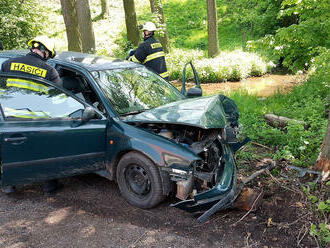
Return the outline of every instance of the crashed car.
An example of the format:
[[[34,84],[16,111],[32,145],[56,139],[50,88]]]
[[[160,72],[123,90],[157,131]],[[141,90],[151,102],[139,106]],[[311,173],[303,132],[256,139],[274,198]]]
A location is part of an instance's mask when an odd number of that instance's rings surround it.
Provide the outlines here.
[[[57,69],[63,82],[62,86],[32,75],[0,72],[0,144],[1,178],[2,186],[19,185],[87,173],[96,173],[109,179],[117,181],[122,196],[131,204],[140,208],[153,208],[173,192],[179,200],[174,206],[191,212],[208,210],[204,215],[203,219],[219,209],[230,207],[237,196],[235,152],[245,143],[239,143],[236,138],[238,127],[238,111],[234,101],[222,95],[201,97],[202,92],[198,84],[186,92],[184,84],[181,92],[157,75],[139,64],[87,54],[71,52],[63,52],[46,62]],[[0,51],[0,66],[6,59],[24,55],[27,51]],[[195,79],[199,78],[193,68]]]

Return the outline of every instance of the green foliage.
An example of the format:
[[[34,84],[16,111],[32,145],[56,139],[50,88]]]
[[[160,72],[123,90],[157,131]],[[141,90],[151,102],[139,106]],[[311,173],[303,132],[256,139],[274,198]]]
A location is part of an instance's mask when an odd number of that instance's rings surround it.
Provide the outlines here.
[[[34,0],[27,0],[23,1],[17,0],[0,0],[0,38],[2,41],[5,49],[10,49],[27,48],[27,41],[32,38],[39,33],[44,22],[43,15],[38,11],[36,11],[37,2]]]
[[[167,64],[171,79],[182,79],[182,71],[184,64],[192,60],[200,77],[201,82],[205,83],[208,82],[231,81],[237,81],[250,76],[259,76],[265,74],[270,69],[272,65],[268,63],[268,64],[260,57],[255,54],[244,52],[240,50],[229,52],[221,52],[216,58],[205,58],[203,52],[199,50],[191,50],[173,49],[167,57]],[[188,77],[192,77],[192,72],[188,70]]]
[[[323,49],[330,49],[330,5],[328,0],[310,1],[284,0],[282,4],[281,10],[278,14],[278,19],[289,18],[297,21],[287,26],[283,26],[277,30],[274,35],[269,35],[255,43],[250,43],[250,49],[271,49],[272,55],[283,58],[283,65],[293,70],[308,68],[312,61],[313,57],[318,56]]]

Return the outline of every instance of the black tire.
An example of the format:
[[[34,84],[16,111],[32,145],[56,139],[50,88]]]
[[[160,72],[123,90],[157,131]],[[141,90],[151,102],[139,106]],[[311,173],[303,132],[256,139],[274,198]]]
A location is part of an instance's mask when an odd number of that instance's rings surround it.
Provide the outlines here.
[[[139,153],[135,152],[131,152],[124,155],[121,159],[118,164],[117,171],[117,180],[120,191],[122,195],[126,200],[129,203],[134,206],[145,209],[152,208],[159,204],[165,197],[163,193],[162,186],[162,181],[160,175],[159,170],[152,161],[143,155]]]

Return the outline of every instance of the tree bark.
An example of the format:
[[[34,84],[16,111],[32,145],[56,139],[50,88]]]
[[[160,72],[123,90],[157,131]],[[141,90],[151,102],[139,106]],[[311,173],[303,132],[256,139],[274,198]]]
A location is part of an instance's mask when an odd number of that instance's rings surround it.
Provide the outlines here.
[[[125,20],[126,24],[127,36],[128,41],[129,41],[136,46],[138,45],[140,40],[139,33],[136,16],[134,0],[123,0],[124,9],[125,13]]]
[[[79,29],[81,34],[82,46],[82,51],[86,53],[94,52],[95,50],[95,38],[92,23],[91,17],[90,8],[88,0],[77,0],[75,5],[77,12],[77,17],[79,25]]]
[[[322,171],[322,178],[323,180],[327,180],[329,177],[330,171],[329,173],[330,165],[330,112],[328,115],[328,125],[327,130],[321,149],[319,156],[314,166],[314,169],[320,171]]]
[[[216,4],[216,0],[206,0],[207,2],[208,23],[208,56],[210,57],[214,57],[219,54],[220,50],[219,49],[218,32],[217,15]]]
[[[161,0],[153,0],[154,6],[154,12],[153,12],[156,16],[157,33],[158,33],[159,40],[163,47],[165,53],[168,53],[170,49],[170,43],[166,25],[164,17],[162,4]]]
[[[150,8],[152,13],[156,12],[155,11],[155,4],[154,0],[150,0]]]
[[[265,114],[264,117],[268,124],[273,127],[278,128],[285,128],[288,124],[288,122],[292,122],[304,125],[304,128],[307,129],[311,126],[303,121],[298,120],[287,118],[288,117],[279,116],[272,114]]]
[[[109,4],[108,0],[101,0],[101,11],[100,18],[103,19],[104,19],[104,18],[109,16]]]
[[[77,14],[75,7],[76,3],[76,0],[61,0],[61,4],[63,16],[66,28],[67,39],[68,43],[68,50],[70,51],[74,51],[81,52],[82,50],[82,44],[80,32],[78,27],[78,23]]]

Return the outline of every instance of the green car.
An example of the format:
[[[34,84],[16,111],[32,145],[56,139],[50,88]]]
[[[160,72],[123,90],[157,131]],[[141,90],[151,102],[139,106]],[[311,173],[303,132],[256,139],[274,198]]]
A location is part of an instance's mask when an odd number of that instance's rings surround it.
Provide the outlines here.
[[[63,52],[47,62],[58,70],[63,82],[63,87],[38,77],[21,74],[0,73],[0,143],[1,181],[3,187],[26,184],[87,173],[96,173],[109,179],[117,181],[122,196],[131,204],[140,208],[153,208],[173,192],[180,201],[173,206],[192,212],[208,210],[198,220],[203,221],[216,210],[230,207],[237,196],[235,151],[244,144],[237,142],[238,112],[235,103],[223,95],[200,97],[202,92],[199,85],[185,92],[185,87],[180,91],[140,64],[80,53]],[[6,59],[24,55],[27,51],[0,51],[0,66]]]

